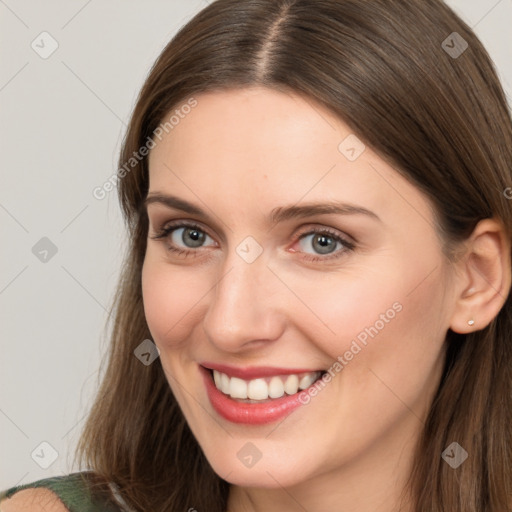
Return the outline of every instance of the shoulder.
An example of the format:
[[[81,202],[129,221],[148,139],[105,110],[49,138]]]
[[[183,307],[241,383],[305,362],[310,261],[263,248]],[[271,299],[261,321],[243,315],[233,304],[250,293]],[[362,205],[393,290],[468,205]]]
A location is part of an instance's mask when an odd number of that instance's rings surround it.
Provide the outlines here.
[[[26,484],[13,487],[4,491],[0,492],[0,512],[96,512],[100,510],[107,512],[120,510],[112,501],[112,494],[109,483],[92,472],[87,471],[46,478]]]
[[[69,512],[69,510],[61,501],[57,494],[50,490],[45,488],[28,488],[15,493],[9,498],[4,499],[0,504],[0,512]]]

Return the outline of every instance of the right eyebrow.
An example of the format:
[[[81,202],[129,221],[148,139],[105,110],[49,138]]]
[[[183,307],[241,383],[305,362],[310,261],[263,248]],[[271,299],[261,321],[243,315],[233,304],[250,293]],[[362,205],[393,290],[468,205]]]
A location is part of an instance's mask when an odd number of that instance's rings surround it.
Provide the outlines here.
[[[146,209],[149,204],[158,203],[170,208],[177,209],[190,214],[194,214],[202,217],[207,218],[208,216],[202,209],[195,205],[187,201],[181,199],[175,196],[164,194],[156,193],[154,194],[148,194],[143,204]]]

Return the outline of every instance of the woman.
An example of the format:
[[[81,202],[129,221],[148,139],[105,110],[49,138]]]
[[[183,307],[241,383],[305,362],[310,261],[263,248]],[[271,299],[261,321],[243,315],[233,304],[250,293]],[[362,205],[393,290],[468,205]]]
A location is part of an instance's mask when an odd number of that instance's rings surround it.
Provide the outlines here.
[[[155,63],[138,99],[121,154],[117,186],[132,244],[117,297],[109,365],[81,439],[78,454],[89,470],[36,484],[45,490],[23,489],[46,510],[239,511],[306,510],[475,512],[512,510],[511,484],[512,364],[510,285],[512,218],[506,192],[512,181],[512,127],[505,97],[488,55],[470,29],[441,1],[217,0],[202,11],[175,36]],[[15,488],[1,505],[7,510],[22,510],[21,488]],[[52,509],[44,501],[51,493],[52,488],[68,507],[54,499]]]

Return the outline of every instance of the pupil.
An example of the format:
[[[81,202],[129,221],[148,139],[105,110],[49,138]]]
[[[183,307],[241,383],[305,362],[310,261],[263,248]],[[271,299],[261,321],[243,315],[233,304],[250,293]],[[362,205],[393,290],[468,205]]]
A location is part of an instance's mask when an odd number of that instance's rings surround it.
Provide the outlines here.
[[[332,237],[320,234],[315,237],[313,241],[314,248],[321,254],[325,254],[330,252],[334,249],[333,244],[333,239]]]
[[[182,239],[185,244],[191,247],[196,247],[201,246],[205,238],[205,234],[193,228],[188,229],[183,231]],[[188,239],[186,238],[188,235]]]

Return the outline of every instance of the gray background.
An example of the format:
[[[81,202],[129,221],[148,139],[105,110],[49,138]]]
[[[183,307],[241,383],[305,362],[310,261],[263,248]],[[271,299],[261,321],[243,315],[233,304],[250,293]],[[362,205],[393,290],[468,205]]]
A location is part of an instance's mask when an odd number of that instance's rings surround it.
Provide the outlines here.
[[[2,352],[0,372],[0,489],[76,470],[71,464],[73,450],[97,384],[99,367],[107,344],[103,331],[126,243],[115,190],[99,201],[91,192],[116,172],[118,151],[135,98],[154,59],[180,26],[207,4],[207,0],[76,0],[58,1],[0,0],[0,36],[1,40],[0,95],[1,116],[0,133],[1,169],[0,195],[1,263],[0,286],[0,335]],[[495,61],[510,100],[512,96],[512,0],[449,0],[449,4],[475,29]],[[39,55],[50,50],[52,44],[59,46],[46,60]]]

